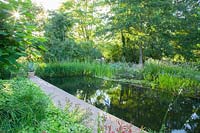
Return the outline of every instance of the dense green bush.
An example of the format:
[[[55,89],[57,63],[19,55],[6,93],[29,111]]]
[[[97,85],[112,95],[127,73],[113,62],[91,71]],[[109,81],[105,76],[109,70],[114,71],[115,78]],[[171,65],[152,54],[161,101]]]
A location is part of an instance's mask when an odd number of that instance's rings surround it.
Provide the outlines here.
[[[66,62],[61,62],[53,63],[49,63],[44,66],[41,66],[37,68],[36,73],[38,76],[47,77],[57,77],[74,76],[105,76],[110,77],[114,74],[115,70],[116,69],[111,68],[110,65],[104,63],[90,62],[89,62],[70,61]]]
[[[53,106],[49,98],[36,86],[28,80],[23,79],[21,80],[5,80],[7,81],[0,80],[0,132],[31,132],[29,133],[36,132],[64,132],[68,133],[75,132],[75,133],[82,132],[90,132],[90,130],[81,124],[81,117],[76,117],[80,115],[79,114],[68,112],[70,111],[59,109]]]

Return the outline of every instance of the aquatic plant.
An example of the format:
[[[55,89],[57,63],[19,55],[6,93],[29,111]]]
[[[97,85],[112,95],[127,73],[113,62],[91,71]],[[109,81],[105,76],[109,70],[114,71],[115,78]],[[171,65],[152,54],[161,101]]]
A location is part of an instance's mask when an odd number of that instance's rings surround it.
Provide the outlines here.
[[[36,71],[36,73],[38,76],[47,77],[57,77],[74,76],[98,76],[105,77],[103,76],[112,77],[115,72],[115,69],[111,68],[110,65],[103,63],[94,62],[90,62],[84,61],[86,62],[73,61],[69,61],[67,62],[62,62],[48,63],[44,66],[42,67],[38,67]]]
[[[173,92],[178,92],[179,89],[183,87],[184,91],[188,91],[193,93],[200,90],[200,72],[191,67],[192,68],[182,66],[180,65],[175,65],[171,63],[166,63],[158,61],[151,60],[146,62],[143,71],[143,75],[145,80],[147,81],[151,81],[153,86],[151,87],[156,88],[157,88],[169,90]]]

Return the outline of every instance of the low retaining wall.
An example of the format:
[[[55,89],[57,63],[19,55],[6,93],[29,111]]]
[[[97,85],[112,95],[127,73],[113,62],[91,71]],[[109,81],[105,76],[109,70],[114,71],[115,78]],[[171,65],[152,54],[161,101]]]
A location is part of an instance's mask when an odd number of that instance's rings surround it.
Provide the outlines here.
[[[54,104],[58,107],[63,109],[64,107],[65,109],[66,104],[70,103],[70,109],[80,108],[81,110],[82,111],[87,112],[90,114],[89,115],[85,122],[86,126],[92,128],[94,133],[98,133],[96,132],[101,131],[104,133],[137,133],[146,132],[139,128],[114,116],[99,109],[81,100],[70,94],[51,84],[47,82],[36,76],[32,76],[31,75],[30,80],[39,86],[46,94],[50,96]]]

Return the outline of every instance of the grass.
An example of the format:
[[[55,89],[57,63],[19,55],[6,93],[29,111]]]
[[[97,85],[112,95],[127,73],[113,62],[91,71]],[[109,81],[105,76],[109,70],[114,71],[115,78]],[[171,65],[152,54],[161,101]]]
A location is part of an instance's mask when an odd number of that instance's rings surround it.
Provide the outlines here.
[[[114,75],[115,71],[116,70],[109,66],[111,65],[109,65],[104,63],[90,62],[68,61],[70,62],[64,62],[48,63],[45,65],[41,65],[37,68],[36,73],[38,76],[47,77],[58,77],[75,76],[98,76],[102,77],[106,76],[107,77],[111,77]]]
[[[76,117],[81,114],[76,112],[74,113],[67,110],[62,110],[55,107],[50,100],[40,89],[40,88],[35,85],[25,78],[20,80],[0,80],[0,132],[31,132],[29,133],[38,132],[64,132],[68,133],[75,132],[73,133],[82,132],[87,133],[92,131],[81,124],[82,117]]]

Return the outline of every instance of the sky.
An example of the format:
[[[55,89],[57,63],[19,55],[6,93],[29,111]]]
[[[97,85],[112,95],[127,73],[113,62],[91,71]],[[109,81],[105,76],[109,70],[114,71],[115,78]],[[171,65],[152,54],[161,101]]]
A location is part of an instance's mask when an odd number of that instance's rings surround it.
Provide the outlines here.
[[[37,3],[38,4],[42,5],[43,6],[45,10],[54,10],[58,9],[61,4],[64,0],[32,0],[32,1]]]

